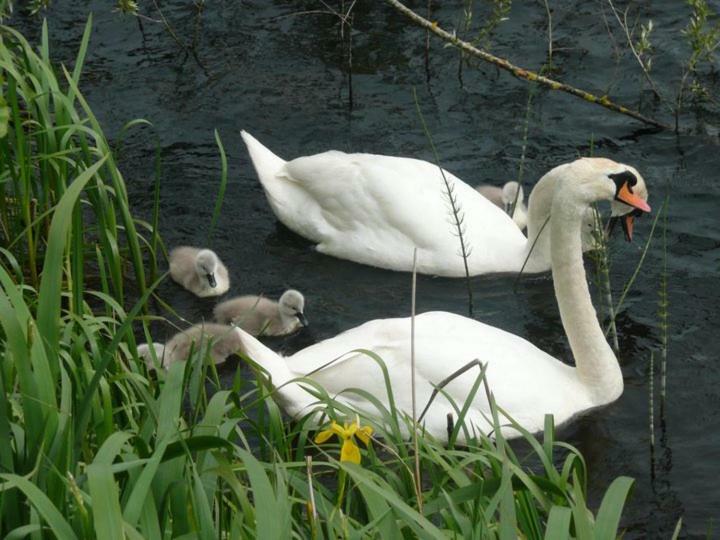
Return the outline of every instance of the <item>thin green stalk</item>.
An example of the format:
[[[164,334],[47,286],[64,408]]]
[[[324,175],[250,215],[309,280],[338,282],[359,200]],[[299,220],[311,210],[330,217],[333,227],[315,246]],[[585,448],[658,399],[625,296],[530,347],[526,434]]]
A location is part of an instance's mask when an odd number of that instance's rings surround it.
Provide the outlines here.
[[[599,277],[600,290],[603,292],[605,305],[608,312],[609,324],[608,330],[611,335],[613,350],[617,356],[619,353],[619,342],[616,324],[616,314],[618,310],[614,308],[610,275],[609,251],[599,213],[595,205],[593,206],[594,222],[594,228],[593,232],[598,248],[595,254],[597,265],[597,270]]]
[[[630,278],[625,285],[625,286],[618,302],[614,309],[614,313],[618,313],[624,304],[624,302],[635,281],[639,274],[652,241],[658,220],[662,212],[657,212],[654,218],[648,238],[644,246],[639,260]],[[610,329],[606,328],[605,335],[607,335]]]
[[[413,94],[416,110],[425,134],[432,150],[435,163],[441,174],[445,189],[444,193],[451,207],[451,215],[458,239],[460,244],[460,254],[463,260],[466,280],[468,299],[468,313],[471,318],[473,315],[473,299],[471,282],[468,264],[468,259],[470,255],[471,249],[464,237],[464,215],[461,207],[454,193],[454,187],[447,177],[440,164],[439,157],[431,135],[421,112],[415,87],[413,87]]]
[[[227,183],[228,170],[227,157],[219,134],[216,129],[214,132],[215,139],[220,153],[221,163],[221,171],[220,186],[216,200],[211,222],[208,233],[207,243],[210,244],[210,242],[214,228],[220,215]]]
[[[649,365],[649,421],[650,462],[651,472],[651,477],[654,481],[655,475],[655,427],[654,412],[655,408],[654,391],[654,354],[651,350]]]
[[[412,408],[413,431],[412,434],[413,439],[415,470],[414,472],[415,480],[415,492],[417,499],[418,508],[421,513],[423,508],[422,491],[422,486],[418,440],[418,433],[416,399],[416,377],[415,354],[415,326],[416,304],[417,280],[417,247],[413,252],[412,284],[411,297],[411,380]]]
[[[660,412],[661,422],[665,423],[665,414],[667,374],[667,364],[669,320],[669,302],[667,285],[668,281],[668,276],[667,263],[668,257],[667,236],[669,196],[666,196],[664,204],[661,210],[663,214],[663,265],[660,279],[659,302],[660,336],[661,343],[660,380]]]

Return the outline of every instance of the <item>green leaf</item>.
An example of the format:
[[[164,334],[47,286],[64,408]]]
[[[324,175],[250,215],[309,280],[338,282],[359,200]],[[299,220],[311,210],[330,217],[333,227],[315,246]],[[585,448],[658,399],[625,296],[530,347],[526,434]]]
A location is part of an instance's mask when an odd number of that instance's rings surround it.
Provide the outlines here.
[[[208,243],[210,243],[213,231],[219,218],[223,202],[226,189],[228,173],[228,167],[226,153],[219,134],[216,129],[214,132],[215,139],[220,153],[221,161],[221,171],[220,186],[216,200],[211,222],[208,233]]]
[[[167,444],[167,439],[158,445],[152,457],[146,465],[135,483],[125,506],[123,513],[124,518],[130,526],[135,526],[141,515],[150,491],[152,481],[163,458]]]
[[[550,510],[545,533],[544,540],[567,540],[570,536],[570,524],[572,516],[572,512],[570,508],[558,506],[553,506]]]
[[[100,464],[93,463],[87,467],[88,484],[92,501],[94,529],[97,537],[106,540],[124,540],[122,515],[118,497],[118,489],[109,465],[104,463]]]
[[[574,500],[572,506],[572,512],[574,520],[576,536],[578,539],[593,538],[593,527],[586,504],[581,483],[576,472],[573,470],[573,490]]]
[[[2,488],[17,488],[24,493],[28,500],[42,517],[52,530],[55,536],[60,540],[77,540],[77,537],[69,524],[47,496],[39,488],[23,477],[12,474],[0,474],[0,477],[7,482]]]
[[[615,479],[611,484],[604,496],[597,515],[595,526],[595,540],[614,540],[617,536],[617,531],[622,512],[627,498],[635,481],[628,477],[621,476]]]
[[[242,461],[249,478],[253,493],[255,516],[257,527],[255,533],[255,537],[269,540],[276,539],[282,539],[287,537],[282,530],[279,509],[271,483],[261,463],[247,451],[239,448],[235,451]]]
[[[188,451],[193,452],[224,448],[230,450],[234,448],[233,444],[228,440],[215,436],[202,435],[188,438],[180,441],[176,441],[168,445],[162,457],[164,462],[184,454]]]
[[[57,206],[53,216],[48,237],[48,245],[45,257],[39,293],[38,310],[38,329],[45,342],[48,355],[51,359],[57,356],[56,344],[58,343],[60,321],[62,286],[62,276],[64,268],[64,253],[74,207],[84,187],[106,161],[107,156],[103,156],[100,160],[79,175],[66,191]],[[57,365],[50,361],[50,370],[56,375]]]
[[[7,104],[3,96],[0,95],[0,139],[6,137],[8,129],[9,123],[10,113],[10,109]]]
[[[349,463],[341,463],[341,467],[346,470],[358,486],[362,485],[377,496],[382,497],[393,509],[401,520],[410,527],[418,538],[427,538],[444,539],[445,535],[431,522],[416,510],[409,506],[395,490],[380,478],[359,466]]]

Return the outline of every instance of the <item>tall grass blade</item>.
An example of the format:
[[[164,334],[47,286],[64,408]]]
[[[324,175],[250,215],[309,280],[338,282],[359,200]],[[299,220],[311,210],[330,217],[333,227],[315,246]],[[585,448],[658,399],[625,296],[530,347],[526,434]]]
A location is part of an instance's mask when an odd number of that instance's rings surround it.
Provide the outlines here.
[[[110,466],[106,464],[95,463],[88,466],[87,471],[89,489],[92,502],[94,527],[97,538],[112,540],[124,540],[122,515],[118,498],[118,490]]]
[[[35,485],[25,478],[12,474],[0,474],[0,479],[4,480],[5,484],[0,486],[0,488],[7,489],[11,489],[16,488],[23,492],[29,501],[39,514],[51,528],[55,536],[60,540],[77,540],[77,537],[70,525],[48,497]]]
[[[634,480],[627,477],[619,477],[613,481],[604,496],[595,521],[594,532],[596,540],[614,540],[617,536],[618,527],[623,508],[634,484]]]
[[[220,215],[226,189],[228,174],[228,167],[226,153],[219,134],[217,130],[214,131],[215,140],[219,150],[221,159],[221,171],[220,186],[216,200],[211,222],[208,233],[207,243],[210,245],[213,232]]]

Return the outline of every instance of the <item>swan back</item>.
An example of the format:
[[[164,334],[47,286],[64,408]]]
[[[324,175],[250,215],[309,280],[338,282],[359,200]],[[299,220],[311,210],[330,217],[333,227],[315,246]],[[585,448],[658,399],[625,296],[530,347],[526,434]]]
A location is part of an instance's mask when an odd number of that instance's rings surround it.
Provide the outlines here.
[[[304,297],[298,291],[288,290],[280,298],[278,302],[259,296],[249,295],[237,297],[218,304],[214,310],[215,319],[222,324],[234,324],[252,335],[276,336],[288,334],[307,324],[304,314]]]
[[[155,360],[157,360],[157,365],[164,366],[165,346],[161,343],[151,343],[153,344],[143,343],[137,346],[137,351],[138,355],[145,363],[148,369],[155,369],[156,365]]]
[[[482,184],[475,187],[480,194],[491,202],[495,205],[500,208],[504,208],[505,202],[503,196],[503,189],[496,186],[486,184]]]
[[[471,274],[518,270],[526,240],[511,218],[451,173],[425,161],[408,158],[334,151],[282,161],[246,133],[244,138],[271,208],[278,219],[293,231],[316,243],[319,252],[362,263],[394,270],[406,271],[412,269],[413,248],[418,247],[418,272],[446,276],[464,276],[465,269],[457,237],[456,222],[448,203],[446,179],[460,207],[460,218],[469,243],[479,247],[469,250],[468,266]]]
[[[210,345],[210,354],[215,364],[223,363],[229,356],[239,350],[241,345],[240,338],[231,326],[211,323],[200,323],[176,334],[166,343],[163,367],[167,369],[172,362],[187,360],[192,352],[197,350],[203,345]]]

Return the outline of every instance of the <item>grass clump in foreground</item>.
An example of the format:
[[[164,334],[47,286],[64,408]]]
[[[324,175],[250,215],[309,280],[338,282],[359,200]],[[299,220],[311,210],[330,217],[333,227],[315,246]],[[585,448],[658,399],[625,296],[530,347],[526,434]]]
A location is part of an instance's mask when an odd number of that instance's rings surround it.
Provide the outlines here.
[[[0,28],[0,71],[3,98],[10,110],[5,137],[0,138],[0,220],[5,238],[0,254],[0,533],[5,538],[261,538],[410,537],[433,538],[614,538],[617,534],[620,515],[633,481],[620,477],[611,484],[595,516],[586,506],[586,465],[577,450],[555,439],[550,417],[541,441],[524,431],[523,455],[505,441],[500,432],[502,410],[493,407],[497,438],[474,437],[467,447],[444,446],[422,435],[417,446],[423,481],[416,492],[413,444],[402,434],[412,430],[412,421],[363,394],[378,410],[370,419],[317,390],[318,400],[337,424],[373,425],[375,434],[356,465],[357,448],[345,448],[354,460],[340,461],[340,448],[355,434],[316,444],[317,423],[309,417],[287,424],[261,376],[249,392],[239,368],[232,388],[209,394],[204,380],[218,378],[203,346],[187,363],[177,363],[156,379],[149,376],[135,349],[133,327],[148,330],[143,311],[156,283],[145,285],[143,261],[155,268],[157,232],[132,217],[123,180],[107,141],[78,88],[89,32],[89,24],[73,72],[52,68],[46,28],[38,54],[15,30]],[[137,286],[138,302],[126,307],[128,272]],[[96,287],[88,288],[90,268],[97,273]],[[138,227],[153,236],[151,241],[138,236]]]

